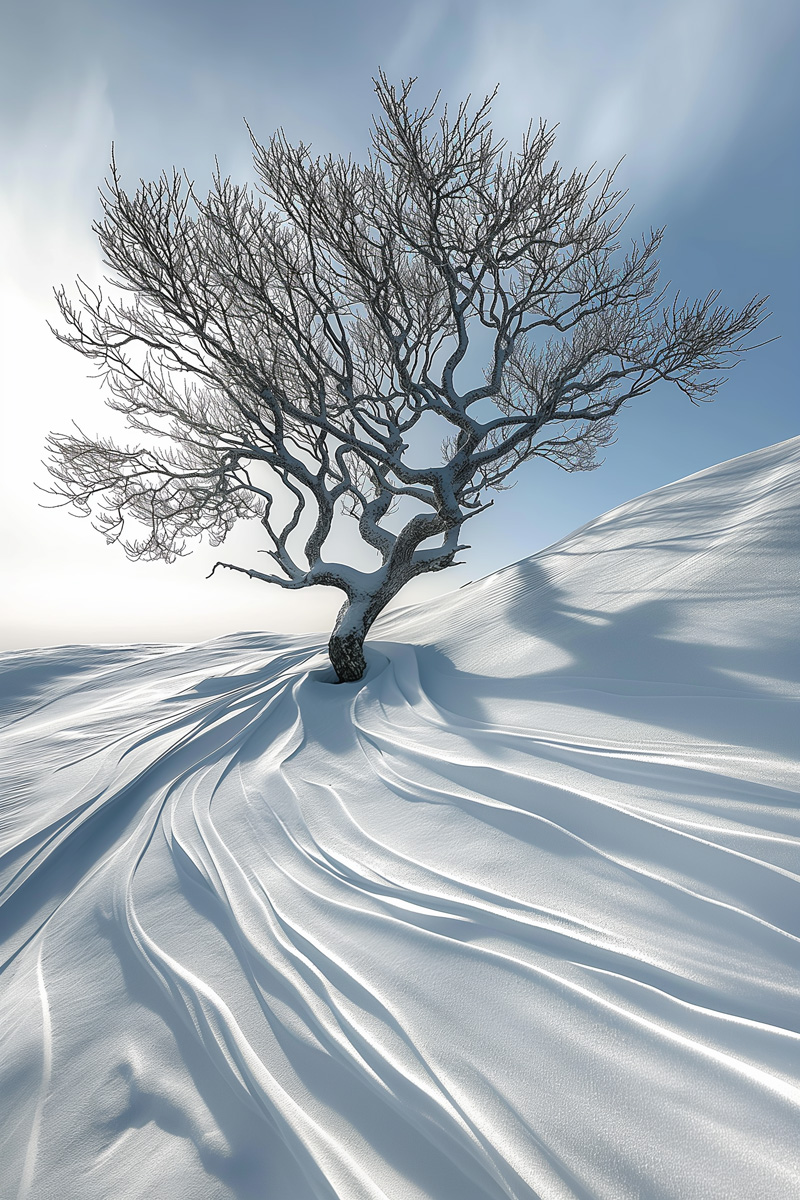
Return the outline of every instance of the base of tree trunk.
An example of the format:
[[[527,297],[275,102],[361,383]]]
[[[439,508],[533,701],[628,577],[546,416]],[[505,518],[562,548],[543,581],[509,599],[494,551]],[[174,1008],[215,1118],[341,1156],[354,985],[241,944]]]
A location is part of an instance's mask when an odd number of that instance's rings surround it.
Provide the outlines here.
[[[361,679],[366,669],[366,660],[363,652],[364,634],[359,632],[351,631],[345,635],[335,634],[331,637],[328,648],[330,659],[340,683],[356,682]]]

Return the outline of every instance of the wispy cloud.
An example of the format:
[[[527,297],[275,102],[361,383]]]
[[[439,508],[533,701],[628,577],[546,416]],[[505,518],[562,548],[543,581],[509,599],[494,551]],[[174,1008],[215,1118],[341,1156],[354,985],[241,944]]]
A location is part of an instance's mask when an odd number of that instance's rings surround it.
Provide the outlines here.
[[[514,139],[531,118],[561,123],[557,151],[566,166],[611,165],[625,154],[624,182],[635,183],[637,201],[645,203],[656,196],[699,185],[727,152],[778,49],[800,22],[800,10],[784,0],[754,6],[745,0],[670,0],[644,5],[624,0],[564,0],[558,3],[480,0],[475,13],[472,53],[457,82],[461,90],[488,91],[498,80],[502,87],[494,109],[496,122]]]
[[[51,285],[62,266],[75,261],[76,244],[85,264],[87,251],[93,243],[89,228],[97,186],[107,164],[114,123],[104,77],[98,72],[87,77],[72,93],[55,95],[45,93],[27,119],[17,127],[7,127],[2,131],[3,153],[6,169],[0,187],[0,213],[9,237],[9,250],[2,265],[5,286],[12,281],[26,292],[41,294],[42,284]]]
[[[381,65],[392,78],[417,72],[421,60],[432,46],[448,15],[449,5],[446,0],[418,0],[410,10],[402,33]]]
[[[69,282],[79,270],[88,279],[100,273],[100,256],[90,228],[94,207],[94,193],[108,156],[114,121],[101,76],[90,77],[70,95],[44,96],[23,124],[3,129],[5,172],[0,188],[0,221],[8,241],[0,266],[0,325],[8,352],[0,356],[0,390],[4,398],[4,431],[0,480],[0,532],[7,559],[12,550],[24,556],[30,547],[30,525],[40,520],[32,480],[41,477],[42,442],[52,425],[80,419],[98,390],[86,381],[86,365],[58,345],[45,324],[57,316],[51,287]],[[20,522],[21,504],[28,518]]]

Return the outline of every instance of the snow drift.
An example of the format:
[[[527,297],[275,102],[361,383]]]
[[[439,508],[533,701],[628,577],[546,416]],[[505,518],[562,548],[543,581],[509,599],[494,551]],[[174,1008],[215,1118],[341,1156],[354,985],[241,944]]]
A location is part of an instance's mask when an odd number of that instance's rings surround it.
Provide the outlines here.
[[[385,616],[369,644],[369,674],[358,684],[335,686],[318,641],[244,634],[197,646],[72,647],[2,656],[0,1029],[1,1195],[23,1199],[260,1198],[267,1200],[573,1200],[771,1200],[800,1194],[800,867],[798,582],[800,578],[800,438],[713,468],[618,508],[544,552],[425,607]]]

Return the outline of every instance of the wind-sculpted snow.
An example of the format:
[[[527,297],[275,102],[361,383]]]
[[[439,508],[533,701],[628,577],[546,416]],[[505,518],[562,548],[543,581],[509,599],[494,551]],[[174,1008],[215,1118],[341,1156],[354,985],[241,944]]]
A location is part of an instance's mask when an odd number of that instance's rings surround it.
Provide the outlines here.
[[[257,1197],[267,1200],[573,1200],[769,1200],[800,1195],[800,863],[798,589],[800,558],[800,439],[671,485],[601,518],[557,546],[440,601],[385,618],[369,647],[369,674],[358,684],[336,686],[317,639],[245,634],[193,647],[66,648],[5,655],[2,695],[0,834],[2,1196],[31,1200]]]

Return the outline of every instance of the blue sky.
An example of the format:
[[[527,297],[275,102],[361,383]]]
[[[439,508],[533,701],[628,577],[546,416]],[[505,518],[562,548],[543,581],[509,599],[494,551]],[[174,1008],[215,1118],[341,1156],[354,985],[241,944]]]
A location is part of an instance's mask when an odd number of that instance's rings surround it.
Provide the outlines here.
[[[285,630],[327,627],[342,597],[321,588],[299,597],[231,576],[204,581],[215,552],[206,546],[173,566],[129,563],[84,522],[39,507],[33,480],[46,481],[40,463],[44,435],[76,418],[88,429],[108,429],[97,385],[85,377],[85,363],[53,340],[43,322],[55,317],[51,286],[101,272],[90,228],[113,137],[123,175],[130,183],[176,164],[205,184],[216,154],[225,172],[250,178],[249,145],[243,117],[264,140],[278,125],[322,151],[362,153],[373,103],[371,77],[380,65],[394,78],[418,74],[420,94],[481,95],[500,82],[494,122],[514,144],[532,117],[560,123],[557,154],[566,167],[609,166],[625,155],[619,175],[634,206],[629,233],[666,223],[662,275],[691,295],[720,287],[728,304],[743,304],[754,292],[770,293],[773,316],[764,335],[781,339],[747,357],[712,406],[693,407],[675,390],[656,391],[623,414],[618,439],[598,472],[569,476],[534,462],[489,513],[472,523],[468,565],[414,585],[401,599],[422,599],[524,557],[626,499],[707,466],[800,433],[796,356],[798,252],[800,10],[793,0],[604,0],[470,0],[411,3],[230,0],[222,3],[27,0],[6,10],[0,61],[0,138],[5,168],[0,186],[3,247],[0,276],[4,440],[0,476],[0,542],[4,571],[0,648],[86,641],[193,640],[243,628]],[[225,553],[236,561],[254,560],[255,529],[234,534]]]

